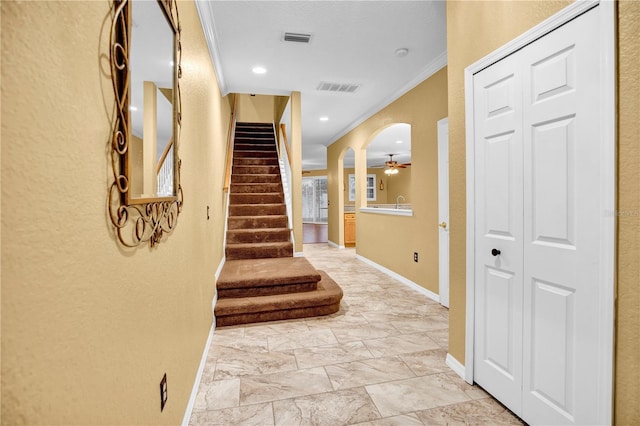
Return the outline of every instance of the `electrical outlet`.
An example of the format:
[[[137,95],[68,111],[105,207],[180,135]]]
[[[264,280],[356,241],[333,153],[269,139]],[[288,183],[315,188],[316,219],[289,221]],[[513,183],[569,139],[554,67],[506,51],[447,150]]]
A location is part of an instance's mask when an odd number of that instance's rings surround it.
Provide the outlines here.
[[[160,383],[160,387],[161,405],[161,412],[162,412],[167,401],[167,378],[166,373],[165,373]]]
[[[418,262],[418,253],[416,252],[414,252],[413,257],[414,262],[418,263],[416,262]]]

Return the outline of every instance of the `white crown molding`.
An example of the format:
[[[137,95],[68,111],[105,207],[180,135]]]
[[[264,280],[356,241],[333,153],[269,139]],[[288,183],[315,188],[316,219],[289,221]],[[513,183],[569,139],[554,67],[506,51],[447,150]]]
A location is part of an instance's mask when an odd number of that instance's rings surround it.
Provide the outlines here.
[[[378,103],[374,105],[349,125],[334,135],[331,139],[327,146],[332,144],[375,114],[399,98],[443,68],[447,65],[447,51],[445,50],[421,70],[419,74],[396,91],[383,99]]]
[[[218,37],[215,28],[212,6],[213,2],[205,0],[195,0],[195,4],[199,15],[203,31],[207,44],[214,69],[217,77],[220,90],[222,96],[226,96],[229,92],[224,78],[220,56],[220,52],[217,43]]]

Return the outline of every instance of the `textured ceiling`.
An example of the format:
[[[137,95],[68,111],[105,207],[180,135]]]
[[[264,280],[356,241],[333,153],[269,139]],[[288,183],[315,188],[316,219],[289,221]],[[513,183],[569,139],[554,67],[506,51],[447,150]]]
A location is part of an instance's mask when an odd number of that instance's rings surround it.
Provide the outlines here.
[[[197,0],[197,5],[222,88],[224,93],[288,94],[292,91],[301,91],[302,97],[303,166],[306,170],[326,168],[326,147],[367,118],[409,90],[446,64],[446,21],[444,1],[213,1]],[[321,81],[361,84],[356,93],[330,93],[316,90]],[[284,32],[311,33],[310,44],[283,42]],[[399,57],[394,54],[399,47],[409,49],[407,56]],[[251,71],[257,65],[268,71],[258,76]],[[389,153],[397,146],[380,147],[380,152]],[[320,116],[327,116],[329,121],[319,121]]]

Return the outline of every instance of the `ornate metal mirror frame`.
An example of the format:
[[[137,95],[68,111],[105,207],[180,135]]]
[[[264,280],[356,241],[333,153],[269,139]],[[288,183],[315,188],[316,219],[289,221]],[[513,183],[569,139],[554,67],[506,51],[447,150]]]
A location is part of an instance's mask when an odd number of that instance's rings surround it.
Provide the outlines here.
[[[156,117],[153,124],[172,127],[172,139],[167,143],[158,165],[158,174],[167,157],[172,163],[172,170],[168,175],[167,192],[161,192],[155,182],[155,190],[145,196],[144,191],[134,192],[132,188],[133,176],[143,173],[137,170],[132,146],[134,138],[132,134],[133,124],[131,112],[137,109],[132,106],[131,37],[134,26],[132,7],[133,0],[113,0],[113,19],[110,37],[110,59],[112,78],[116,107],[111,147],[111,161],[114,180],[109,189],[108,200],[109,215],[118,239],[124,246],[135,247],[147,242],[152,246],[160,242],[165,233],[169,233],[175,228],[183,203],[183,194],[180,182],[180,162],[178,151],[181,120],[181,103],[179,81],[181,74],[181,52],[180,35],[181,31],[176,0],[158,0],[157,4],[167,20],[173,32],[173,58],[168,66],[172,66],[173,89],[165,89],[159,97],[165,97],[172,106],[172,123],[162,123]],[[138,46],[136,51],[145,51]]]

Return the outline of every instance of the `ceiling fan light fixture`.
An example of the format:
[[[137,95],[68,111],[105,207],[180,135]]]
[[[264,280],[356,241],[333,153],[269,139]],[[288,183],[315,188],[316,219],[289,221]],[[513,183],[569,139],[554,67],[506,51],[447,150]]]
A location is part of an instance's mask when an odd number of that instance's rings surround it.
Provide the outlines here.
[[[394,168],[388,168],[383,172],[387,175],[394,175],[398,173],[399,172],[398,169]]]

